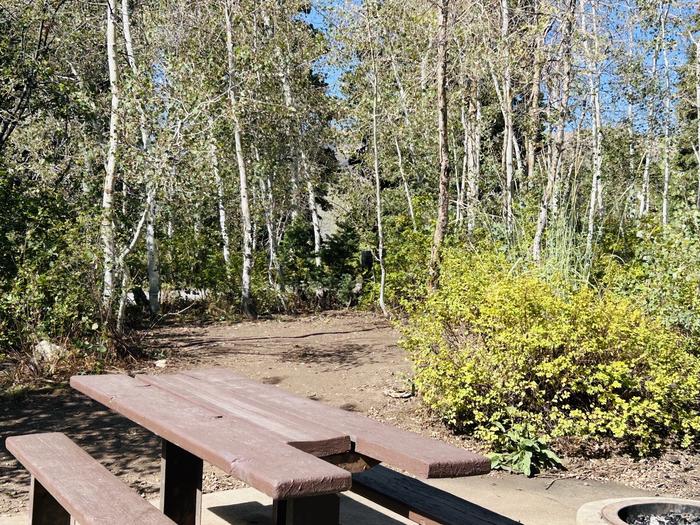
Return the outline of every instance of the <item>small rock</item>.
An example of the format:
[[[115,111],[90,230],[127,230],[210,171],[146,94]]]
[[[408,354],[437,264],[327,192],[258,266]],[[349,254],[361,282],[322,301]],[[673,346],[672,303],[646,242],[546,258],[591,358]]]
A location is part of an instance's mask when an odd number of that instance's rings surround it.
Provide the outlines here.
[[[66,347],[53,343],[47,340],[41,340],[33,347],[33,359],[39,368],[48,367],[52,373],[58,361],[68,353],[68,351]]]
[[[398,399],[405,399],[413,397],[414,393],[409,391],[397,391],[390,389],[384,389],[384,395],[390,397]]]
[[[155,367],[160,368],[165,368],[167,364],[167,359],[161,359],[154,362]]]

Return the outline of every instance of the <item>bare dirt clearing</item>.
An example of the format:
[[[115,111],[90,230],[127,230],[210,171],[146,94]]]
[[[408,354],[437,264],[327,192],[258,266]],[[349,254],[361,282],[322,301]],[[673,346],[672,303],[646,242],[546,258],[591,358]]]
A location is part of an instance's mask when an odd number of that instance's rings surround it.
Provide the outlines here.
[[[410,391],[410,364],[397,344],[398,334],[388,322],[374,315],[352,312],[330,312],[314,316],[288,317],[252,322],[195,326],[167,326],[150,331],[145,342],[161,358],[134,372],[165,373],[186,368],[219,366],[228,367],[244,375],[347,410],[358,411],[400,427],[478,450],[478,444],[450,434],[440,423],[433,420],[414,397],[406,398],[397,397],[401,392]],[[159,438],[67,388],[33,392],[22,399],[3,400],[0,409],[0,435],[4,438],[0,451],[0,514],[22,511],[27,497],[28,475],[4,449],[4,439],[8,435],[40,431],[60,431],[66,433],[111,470],[143,494],[157,493],[159,480]],[[549,475],[615,481],[664,494],[688,497],[700,497],[700,458],[688,453],[670,453],[662,458],[640,462],[618,457],[605,460],[571,460],[568,471]],[[239,486],[237,482],[209,467],[205,473],[205,492]],[[490,476],[507,476],[501,472]]]

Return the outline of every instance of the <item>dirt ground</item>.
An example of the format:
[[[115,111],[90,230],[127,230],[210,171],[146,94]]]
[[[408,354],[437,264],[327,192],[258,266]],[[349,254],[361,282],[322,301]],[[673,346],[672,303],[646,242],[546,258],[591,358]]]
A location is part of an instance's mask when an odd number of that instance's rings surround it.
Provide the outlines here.
[[[371,314],[351,312],[330,312],[319,315],[229,324],[194,326],[171,326],[155,329],[146,336],[146,342],[160,357],[137,372],[164,373],[187,368],[219,366],[228,367],[248,377],[348,410],[360,412],[403,428],[478,450],[479,444],[451,434],[428,414],[416,397],[402,397],[402,393],[410,391],[411,366],[397,344],[399,335],[388,322]],[[66,387],[32,393],[24,398],[3,401],[0,410],[0,515],[21,511],[26,502],[29,477],[4,448],[4,437],[35,431],[60,431],[67,434],[112,471],[141,493],[149,495],[157,492],[159,479],[159,439],[153,435]],[[700,456],[674,450],[662,457],[641,462],[625,457],[595,460],[567,459],[568,470],[545,474],[553,478],[566,477],[615,481],[661,494],[696,498],[700,497]],[[204,490],[209,491],[235,487],[239,483],[208,466],[205,472]],[[495,477],[508,475],[503,473],[491,473]]]

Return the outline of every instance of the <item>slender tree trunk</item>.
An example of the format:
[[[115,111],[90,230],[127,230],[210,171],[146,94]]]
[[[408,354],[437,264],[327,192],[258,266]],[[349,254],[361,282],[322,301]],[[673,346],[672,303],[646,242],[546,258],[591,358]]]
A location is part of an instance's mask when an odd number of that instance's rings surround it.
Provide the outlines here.
[[[315,191],[313,185],[310,174],[308,171],[308,163],[305,155],[302,151],[301,160],[305,175],[307,186],[308,204],[311,214],[314,237],[314,258],[315,266],[320,267],[321,265],[321,246],[322,242],[320,225],[320,221],[316,199]]]
[[[407,141],[410,154],[410,161],[413,162],[416,156],[414,148],[413,142],[410,138],[410,119],[406,93],[401,80],[393,51],[390,51],[391,64],[395,82],[398,90],[399,90],[399,99],[404,123],[408,137]]]
[[[591,15],[592,21],[591,32],[587,34],[588,30],[586,26],[586,4],[582,3],[582,20],[585,42],[585,46],[588,57],[588,69],[589,93],[593,114],[593,126],[592,130],[593,146],[593,168],[589,203],[588,224],[585,258],[587,268],[592,263],[593,243],[595,231],[596,219],[600,209],[599,205],[602,199],[602,129],[600,99],[600,75],[598,63],[599,50],[597,37],[597,13],[595,0],[591,0]],[[589,34],[594,41],[592,53],[588,42]]]
[[[275,213],[275,203],[272,188],[272,182],[269,173],[265,179],[260,179],[261,194],[264,200],[264,215],[266,228],[268,236],[269,261],[268,264],[268,280],[270,284],[276,291],[281,301],[283,308],[287,308],[282,294],[283,280],[283,275],[277,251],[278,239],[274,221]]]
[[[101,233],[104,265],[102,306],[106,319],[111,318],[111,303],[114,291],[114,278],[116,262],[115,255],[115,233],[113,205],[113,195],[115,183],[116,159],[118,144],[117,128],[118,124],[119,95],[115,45],[115,0],[107,0],[107,22],[106,37],[111,103],[109,131],[109,142],[106,162],[102,201]]]
[[[549,209],[556,190],[558,176],[564,145],[566,124],[568,112],[568,102],[572,73],[572,43],[576,0],[569,0],[564,24],[564,32],[562,38],[562,77],[557,106],[557,116],[556,129],[550,151],[550,158],[546,185],[540,203],[532,251],[534,261],[539,263],[541,259],[542,242],[547,222]]]
[[[394,139],[398,162],[399,171],[401,176],[405,195],[407,202],[407,208],[412,222],[413,230],[417,231],[417,225],[413,207],[411,194],[406,175],[404,170],[402,154],[398,138],[395,134]]]
[[[513,233],[514,220],[513,209],[513,185],[514,181],[513,154],[514,130],[512,104],[512,86],[510,58],[509,27],[510,18],[508,0],[501,0],[501,41],[505,45],[502,94],[502,108],[504,120],[504,129],[503,150],[506,172],[504,194],[504,212],[507,232],[509,236]]]
[[[157,210],[155,185],[150,185],[147,197],[147,204],[148,212],[147,217],[146,232],[147,270],[149,286],[149,307],[151,314],[156,315],[160,313],[160,277],[156,236],[155,231],[156,216]]]
[[[131,280],[129,270],[127,265],[123,265],[121,272],[121,291],[117,309],[116,332],[120,334],[124,331],[126,308],[128,300],[128,296]]]
[[[231,0],[226,0],[225,7],[227,53],[228,63],[228,95],[233,127],[236,158],[239,175],[239,184],[241,215],[243,234],[243,256],[241,290],[242,310],[247,317],[253,319],[257,317],[251,293],[251,276],[253,263],[252,240],[252,224],[249,204],[248,181],[242,138],[242,129],[238,112],[238,100],[234,77],[235,71],[235,60],[233,39],[232,12],[233,5]]]
[[[482,120],[480,96],[478,84],[475,84],[470,105],[471,122],[470,127],[470,142],[468,164],[466,201],[467,234],[471,236],[473,234],[476,224],[476,211],[478,203],[478,189],[480,177],[481,159],[481,146]]]
[[[370,52],[372,64],[372,142],[373,162],[375,185],[375,203],[377,223],[377,245],[378,259],[380,267],[380,282],[379,305],[384,315],[388,315],[385,303],[385,295],[386,273],[384,257],[384,241],[382,215],[381,185],[379,159],[378,136],[378,104],[379,100],[378,71],[376,52],[374,45],[369,18],[369,13],[367,13],[366,20],[367,33],[370,40]],[[398,141],[396,145],[398,149]]]
[[[470,127],[466,117],[466,103],[463,96],[462,102],[460,110],[460,121],[462,125],[462,155],[461,176],[460,181],[456,183],[457,191],[456,214],[456,225],[461,226],[465,215],[464,210],[465,206],[467,173],[469,168],[469,158],[470,154],[469,150],[471,146],[470,141]],[[457,178],[456,173],[454,178]]]
[[[228,233],[227,215],[225,205],[225,191],[224,184],[219,171],[218,158],[218,154],[215,137],[213,131],[213,119],[209,118],[209,156],[211,168],[214,178],[215,185],[217,189],[217,203],[219,222],[220,235],[222,240],[222,253],[226,268],[227,275],[230,270],[230,239]]]
[[[627,101],[627,115],[628,137],[628,162],[629,180],[634,181],[635,179],[636,165],[634,157],[635,151],[635,138],[634,115],[634,109],[633,98],[630,96]],[[632,23],[630,23],[628,29],[628,49],[632,59],[634,55],[634,27]]]
[[[645,159],[644,164],[642,186],[640,198],[640,217],[644,217],[649,213],[650,205],[650,172],[652,148],[652,145],[647,145],[647,150],[645,154]]]
[[[307,201],[311,216],[314,235],[314,262],[317,267],[321,267],[321,254],[322,240],[319,215],[315,192],[307,157],[304,151],[303,134],[301,127],[294,124],[298,131],[296,139],[297,161],[297,166],[301,166],[306,181],[307,193]],[[294,99],[291,84],[289,78],[290,76],[288,64],[279,45],[275,45],[274,49],[277,65],[278,75],[280,78],[285,106],[290,112],[294,112]],[[263,11],[264,22],[268,30],[272,29],[271,21],[267,12]],[[293,187],[297,187],[298,181],[293,181]]]
[[[546,35],[549,31],[549,27],[545,32],[538,34],[535,44],[535,49],[533,55],[534,59],[528,104],[528,126],[525,143],[527,170],[527,178],[526,185],[529,189],[532,185],[534,181],[534,174],[536,166],[536,155],[537,139],[540,129],[540,84],[542,77],[543,60],[541,54],[545,44]],[[539,27],[539,1],[535,1],[533,5],[535,27]]]
[[[667,4],[665,13],[662,17],[661,28],[661,37],[663,41],[662,54],[664,65],[664,145],[663,166],[664,178],[663,183],[662,206],[662,224],[667,226],[669,215],[669,193],[671,173],[670,170],[670,153],[671,141],[670,136],[671,104],[670,67],[668,57],[668,52],[666,42],[666,20],[668,13],[668,4]]]
[[[446,79],[448,54],[447,50],[448,40],[449,0],[440,0],[439,7],[439,21],[437,63],[437,96],[439,157],[440,169],[437,219],[432,244],[429,271],[429,287],[433,289],[438,285],[442,246],[447,230],[449,206],[449,193],[450,165],[448,139],[448,114],[447,83]]]
[[[379,156],[377,136],[377,108],[378,100],[376,70],[375,68],[373,107],[373,115],[372,119],[373,133],[372,139],[373,143],[374,166],[375,188],[377,225],[378,248],[378,256],[380,267],[380,284],[379,305],[384,315],[388,315],[385,303],[385,296],[386,274],[384,255],[384,240],[382,220],[381,187],[379,165]]]
[[[640,216],[646,216],[650,210],[650,172],[652,157],[654,150],[656,125],[655,121],[656,119],[654,105],[652,98],[647,96],[646,110],[647,114],[648,129],[646,140],[645,162],[643,172],[642,189],[640,197]],[[659,43],[657,38],[654,52],[652,56],[652,66],[650,74],[650,79],[656,79],[659,49]]]
[[[156,315],[160,312],[160,278],[156,238],[155,234],[157,202],[157,184],[153,179],[155,175],[151,172],[151,177],[146,176],[147,206],[148,211],[146,233],[147,271],[149,286],[149,307],[151,314]],[[132,41],[130,28],[129,5],[128,0],[121,0],[121,9],[123,32],[128,63],[134,79],[138,79],[138,71]],[[140,131],[143,150],[145,157],[149,148],[149,136],[147,128],[145,113],[142,104],[138,102],[138,108],[140,120]]]

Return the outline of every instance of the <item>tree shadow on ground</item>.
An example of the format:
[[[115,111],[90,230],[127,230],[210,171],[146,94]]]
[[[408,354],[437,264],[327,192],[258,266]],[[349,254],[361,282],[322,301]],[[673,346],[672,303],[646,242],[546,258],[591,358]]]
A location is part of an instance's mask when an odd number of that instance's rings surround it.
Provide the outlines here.
[[[238,503],[238,504],[212,507],[208,510],[230,525],[272,525],[272,504],[263,504],[257,501]],[[341,496],[341,524],[346,525],[402,525],[402,522],[368,507],[357,501],[345,496]]]
[[[0,398],[0,464],[4,465],[0,472],[0,496],[25,499],[29,486],[29,475],[6,449],[5,440],[9,436],[41,432],[63,432],[116,475],[136,474],[131,486],[143,494],[154,494],[158,488],[153,482],[155,476],[159,476],[160,454],[160,442],[159,438],[121,416],[92,401],[83,395],[68,388],[60,388],[50,391],[33,392],[28,396],[12,399]]]
[[[373,350],[372,346],[348,343],[344,344],[304,346],[298,345],[279,354],[280,361],[293,363],[325,365],[336,370],[350,370],[361,364],[371,364],[377,362],[376,358],[373,354]]]

